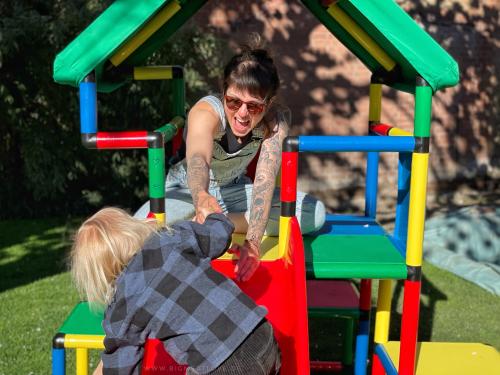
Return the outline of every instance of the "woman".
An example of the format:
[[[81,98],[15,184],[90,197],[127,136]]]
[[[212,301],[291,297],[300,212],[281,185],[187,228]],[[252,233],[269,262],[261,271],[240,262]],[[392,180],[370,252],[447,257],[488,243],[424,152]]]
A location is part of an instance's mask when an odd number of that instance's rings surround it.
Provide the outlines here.
[[[185,133],[186,157],[171,168],[166,178],[166,213],[168,223],[194,217],[201,224],[207,215],[214,212],[225,212],[235,225],[235,233],[246,233],[246,240],[234,250],[240,254],[235,270],[238,281],[246,281],[251,277],[259,265],[261,239],[265,235],[278,235],[280,210],[279,189],[275,189],[275,181],[280,168],[282,142],[288,133],[290,122],[290,111],[277,103],[277,95],[280,84],[278,73],[273,60],[265,49],[257,47],[260,41],[257,36],[253,43],[256,47],[244,46],[241,52],[233,57],[225,67],[221,96],[209,95],[198,101],[189,112]],[[297,198],[297,216],[303,233],[315,231],[323,225],[325,218],[325,209],[322,203],[309,195],[299,192]],[[261,147],[253,183],[245,174],[247,167]],[[149,213],[149,205],[145,204],[135,215],[144,218]]]

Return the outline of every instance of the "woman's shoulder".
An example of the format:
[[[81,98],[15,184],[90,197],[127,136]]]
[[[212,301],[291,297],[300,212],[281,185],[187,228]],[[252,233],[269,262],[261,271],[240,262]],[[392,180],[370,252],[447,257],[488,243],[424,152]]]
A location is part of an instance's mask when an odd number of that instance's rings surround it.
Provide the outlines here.
[[[217,135],[224,132],[226,126],[224,110],[223,104],[221,98],[217,95],[210,94],[199,99],[195,104],[191,110],[190,115],[193,110],[202,112],[210,114],[216,120],[218,124],[217,129]]]

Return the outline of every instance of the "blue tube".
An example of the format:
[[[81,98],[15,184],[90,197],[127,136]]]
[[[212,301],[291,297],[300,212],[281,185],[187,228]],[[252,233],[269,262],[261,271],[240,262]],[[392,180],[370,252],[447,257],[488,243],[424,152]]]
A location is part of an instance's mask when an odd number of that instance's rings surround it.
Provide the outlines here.
[[[370,151],[379,152],[413,152],[415,145],[415,139],[411,136],[400,136],[396,137],[392,136],[299,136],[299,152],[366,152]]]
[[[378,179],[379,153],[375,152],[368,152],[367,157],[366,181],[365,194],[365,217],[376,218],[377,203]]]
[[[53,348],[52,351],[52,375],[65,375],[65,349],[63,348]]]
[[[375,352],[379,358],[382,364],[387,375],[398,375],[398,371],[397,370],[392,362],[392,361],[385,349],[382,345],[377,344],[375,347]]]
[[[82,82],[79,87],[80,95],[80,126],[82,134],[89,133],[97,133],[97,99],[96,82]]]
[[[365,375],[367,370],[368,349],[369,343],[369,329],[370,320],[359,320],[359,329],[358,334],[356,338],[356,348],[355,355],[354,374],[357,375]]]
[[[394,238],[400,242],[405,244],[404,248],[406,249],[406,245],[408,225],[409,197],[411,174],[411,169],[412,153],[400,153],[398,165],[398,190],[396,211],[395,226],[393,234]]]

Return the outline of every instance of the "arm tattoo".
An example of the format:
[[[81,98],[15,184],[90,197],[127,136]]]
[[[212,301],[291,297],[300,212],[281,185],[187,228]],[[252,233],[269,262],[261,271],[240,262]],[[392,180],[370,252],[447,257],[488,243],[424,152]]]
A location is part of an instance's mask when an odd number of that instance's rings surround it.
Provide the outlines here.
[[[194,206],[198,208],[198,194],[203,191],[207,192],[209,184],[209,167],[207,163],[203,157],[199,154],[195,154],[187,160],[187,178],[188,186],[191,192],[193,200]]]
[[[276,178],[281,162],[281,142],[286,135],[286,129],[281,129],[263,142],[257,166],[255,179],[253,189],[249,223],[246,239],[259,247],[266,228],[269,216]]]

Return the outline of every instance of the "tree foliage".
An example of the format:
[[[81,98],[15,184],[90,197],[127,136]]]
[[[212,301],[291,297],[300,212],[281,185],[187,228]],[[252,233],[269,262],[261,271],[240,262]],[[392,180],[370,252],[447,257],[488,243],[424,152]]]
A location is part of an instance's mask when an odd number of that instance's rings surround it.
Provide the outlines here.
[[[0,218],[85,214],[103,205],[117,205],[135,210],[147,197],[147,156],[145,150],[101,151],[86,150],[80,143],[78,94],[76,89],[55,84],[52,79],[52,66],[55,56],[113,1],[70,0],[50,2],[42,1],[7,1],[0,3],[0,154]],[[100,94],[98,98],[99,130],[154,129],[168,121],[171,117],[168,82],[131,83],[110,94]],[[221,70],[224,46],[212,35],[194,28],[189,23],[149,59],[151,64],[179,64],[185,67],[188,84],[187,88],[188,104],[200,95],[215,88]]]

